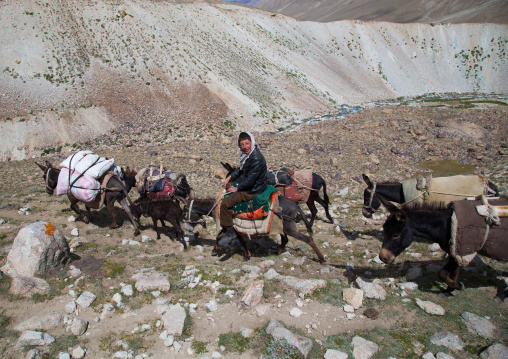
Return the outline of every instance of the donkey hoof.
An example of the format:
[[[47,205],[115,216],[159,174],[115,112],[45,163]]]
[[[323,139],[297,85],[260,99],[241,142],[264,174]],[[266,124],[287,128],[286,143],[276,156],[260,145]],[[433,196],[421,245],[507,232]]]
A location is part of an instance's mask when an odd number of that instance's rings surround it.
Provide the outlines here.
[[[459,290],[464,290],[465,288],[465,284],[464,286],[463,282],[459,282],[457,288]]]
[[[140,235],[141,232],[138,230],[134,232],[135,237],[136,236]]]
[[[211,256],[218,256],[218,251],[215,249],[213,249],[211,253]]]

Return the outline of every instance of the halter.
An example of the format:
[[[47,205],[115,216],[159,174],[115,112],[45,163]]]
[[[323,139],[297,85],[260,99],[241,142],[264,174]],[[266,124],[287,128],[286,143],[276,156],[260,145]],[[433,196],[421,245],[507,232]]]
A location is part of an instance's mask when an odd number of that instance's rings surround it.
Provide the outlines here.
[[[370,197],[369,202],[367,207],[364,203],[363,208],[365,208],[371,210],[373,213],[377,211],[377,210],[372,207],[373,198],[374,196],[377,184],[375,183],[374,182],[372,189],[370,188],[365,189],[370,193]]]
[[[54,168],[49,167],[47,172],[46,173],[45,181],[46,189],[50,191],[51,191],[52,194],[54,192],[54,188],[51,188],[49,185],[49,177],[50,171]]]

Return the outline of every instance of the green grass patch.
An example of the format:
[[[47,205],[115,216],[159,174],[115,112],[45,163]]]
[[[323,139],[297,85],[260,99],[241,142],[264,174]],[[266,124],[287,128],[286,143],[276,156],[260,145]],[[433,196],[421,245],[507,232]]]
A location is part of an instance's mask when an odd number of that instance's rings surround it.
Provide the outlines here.
[[[219,341],[218,346],[224,346],[228,352],[237,352],[241,354],[250,348],[251,338],[247,338],[243,336],[240,332],[236,333],[230,332],[229,333],[221,334],[219,336]]]
[[[57,358],[60,352],[67,352],[69,347],[70,348],[78,345],[79,343],[75,335],[66,335],[59,337],[55,338],[55,342],[49,345],[49,352],[43,354],[41,359],[50,359]]]
[[[191,347],[197,355],[198,354],[202,354],[206,352],[207,352],[207,348],[208,342],[196,341],[196,340],[192,342]]]
[[[97,252],[99,247],[98,244],[91,242],[87,242],[89,243],[85,243],[74,249],[78,253],[93,252]]]
[[[104,264],[103,268],[105,277],[114,278],[123,275],[125,272],[125,264],[121,263],[117,263],[106,261]]]
[[[262,350],[261,349],[263,359],[303,359],[304,357],[302,353],[295,347],[289,344],[286,340],[282,339],[277,339],[271,338],[266,344]]]

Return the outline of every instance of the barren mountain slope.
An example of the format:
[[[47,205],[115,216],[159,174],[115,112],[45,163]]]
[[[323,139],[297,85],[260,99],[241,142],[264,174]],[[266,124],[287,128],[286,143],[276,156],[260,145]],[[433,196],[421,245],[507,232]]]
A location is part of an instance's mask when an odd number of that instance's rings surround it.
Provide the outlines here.
[[[303,20],[325,22],[345,20],[382,21],[401,23],[417,22],[426,23],[508,23],[508,7],[505,0],[491,0],[487,1],[475,0],[464,1],[460,0],[434,1],[418,0],[403,1],[383,0],[286,0],[261,0],[259,1],[252,1],[247,4],[255,7],[277,12]]]
[[[508,89],[508,74],[506,63],[507,25],[477,24],[443,25],[343,22],[326,23],[304,22],[256,9],[224,3],[194,2],[157,2],[131,1],[126,3],[77,1],[71,2],[50,1],[42,3],[12,0],[0,2],[0,65],[3,70],[0,74],[0,153],[6,158],[23,158],[60,145],[88,141],[109,132],[113,141],[117,132],[128,131],[141,134],[148,128],[160,129],[160,140],[171,141],[178,137],[205,138],[207,129],[241,128],[270,131],[295,120],[335,111],[342,103],[357,104],[375,100],[418,95],[434,92],[487,92],[506,93]]]

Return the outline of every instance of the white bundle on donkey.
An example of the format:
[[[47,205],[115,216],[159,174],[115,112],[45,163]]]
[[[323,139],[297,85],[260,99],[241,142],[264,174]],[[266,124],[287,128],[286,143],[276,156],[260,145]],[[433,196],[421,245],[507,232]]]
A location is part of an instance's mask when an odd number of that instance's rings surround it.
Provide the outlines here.
[[[61,171],[59,175],[56,191],[56,195],[62,195],[71,192],[74,197],[84,202],[90,202],[94,201],[102,186],[98,180],[109,170],[114,171],[121,179],[121,170],[118,166],[114,165],[114,159],[107,159],[99,156],[87,150],[85,151],[80,151],[70,156],[61,163]]]

